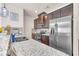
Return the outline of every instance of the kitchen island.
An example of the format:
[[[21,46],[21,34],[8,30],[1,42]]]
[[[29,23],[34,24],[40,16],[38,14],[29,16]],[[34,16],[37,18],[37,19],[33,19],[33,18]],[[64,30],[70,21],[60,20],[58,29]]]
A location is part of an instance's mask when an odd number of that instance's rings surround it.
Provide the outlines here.
[[[11,54],[11,55],[15,56],[13,55],[20,56],[67,56],[69,55],[56,49],[48,46],[37,41],[32,39],[29,40],[20,42],[16,42],[11,44],[11,52],[10,50]]]
[[[8,49],[10,40],[10,36],[8,35],[6,35],[0,34],[0,56],[7,56]]]

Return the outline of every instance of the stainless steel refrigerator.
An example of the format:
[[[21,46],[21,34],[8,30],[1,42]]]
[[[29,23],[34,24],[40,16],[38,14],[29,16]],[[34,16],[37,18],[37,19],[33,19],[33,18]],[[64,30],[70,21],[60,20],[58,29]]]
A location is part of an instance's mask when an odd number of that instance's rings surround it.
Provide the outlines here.
[[[73,25],[72,27],[72,16],[65,16],[67,17],[63,17],[55,19],[51,19],[49,22],[49,29],[50,33],[49,38],[49,45],[52,47],[62,51],[70,55],[74,54],[73,53],[73,35],[72,31],[73,33],[72,29]]]

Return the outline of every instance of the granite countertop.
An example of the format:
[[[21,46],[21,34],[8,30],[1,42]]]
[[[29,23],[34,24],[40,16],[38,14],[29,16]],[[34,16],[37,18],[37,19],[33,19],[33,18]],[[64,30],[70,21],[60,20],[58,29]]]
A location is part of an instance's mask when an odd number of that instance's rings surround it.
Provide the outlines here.
[[[14,54],[18,56],[67,56],[69,55],[65,53],[54,48],[48,46],[39,42],[32,39],[26,41],[13,43],[11,47],[12,49],[13,52],[14,50]]]
[[[10,36],[5,35],[7,36],[2,35],[1,37],[0,35],[0,56],[6,56],[7,54],[7,52],[9,44]]]

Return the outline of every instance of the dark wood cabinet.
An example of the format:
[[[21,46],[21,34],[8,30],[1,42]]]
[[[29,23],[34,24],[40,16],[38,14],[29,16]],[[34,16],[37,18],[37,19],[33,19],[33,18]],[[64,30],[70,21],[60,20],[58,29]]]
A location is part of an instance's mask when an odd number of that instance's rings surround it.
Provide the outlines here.
[[[34,28],[37,29],[37,19],[35,19],[34,22]]]
[[[71,15],[72,17],[73,13],[73,4],[69,4],[71,5],[68,5],[62,8],[52,12],[48,14],[48,18],[49,20],[58,18],[67,16]]]
[[[38,15],[39,20],[39,24],[43,24],[44,22],[44,15],[46,15],[46,12],[43,12]]]
[[[34,20],[34,27],[36,30],[36,20]]]
[[[60,11],[61,13],[60,9],[57,10],[52,12],[48,14],[48,20],[52,20],[58,18],[62,17],[61,16]]]
[[[72,15],[71,16],[73,15],[73,4],[71,4],[67,6],[60,9],[61,11],[61,17]]]
[[[41,15],[37,18],[39,19],[39,24],[43,24],[43,15]]]
[[[35,39],[35,33],[32,33],[32,39]]]
[[[38,18],[34,20],[34,28],[37,29],[44,28],[48,28],[49,26],[48,18],[47,14],[43,12],[43,13],[38,15]]]
[[[42,27],[40,23],[40,22],[39,18],[38,18],[34,20],[34,28],[37,29]]]
[[[43,17],[43,28],[49,28],[49,22],[48,17],[49,16],[45,15]]]
[[[52,12],[48,14],[47,13],[48,19],[49,20],[53,19],[53,12]]]
[[[60,18],[60,9],[55,11],[52,13],[52,19]]]
[[[42,35],[41,40],[41,42],[47,45],[49,45],[49,36]]]

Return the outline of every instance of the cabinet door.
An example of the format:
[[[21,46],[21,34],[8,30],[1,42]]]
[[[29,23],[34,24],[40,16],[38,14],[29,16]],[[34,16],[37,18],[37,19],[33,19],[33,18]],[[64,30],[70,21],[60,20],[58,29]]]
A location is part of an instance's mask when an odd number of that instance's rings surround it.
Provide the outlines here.
[[[53,18],[51,19],[60,18],[60,9],[55,11],[52,13]]]
[[[38,20],[39,24],[43,24],[43,15],[40,15],[38,19],[40,20]]]
[[[32,39],[35,39],[35,33],[32,33]]]
[[[34,21],[34,27],[36,30],[37,26],[36,27],[37,23],[35,19]]]
[[[34,20],[34,28],[37,29],[38,27],[38,18]]]
[[[47,45],[49,45],[49,37],[47,36],[42,36],[41,42]]]
[[[51,20],[53,17],[53,12],[48,14],[47,13],[48,19],[49,20]]]
[[[43,18],[43,25],[44,23],[43,27],[45,28],[48,28],[49,26],[49,20],[47,15],[46,14]]]
[[[73,4],[71,4],[65,7],[61,8],[61,17],[72,15],[71,16],[73,15]]]

